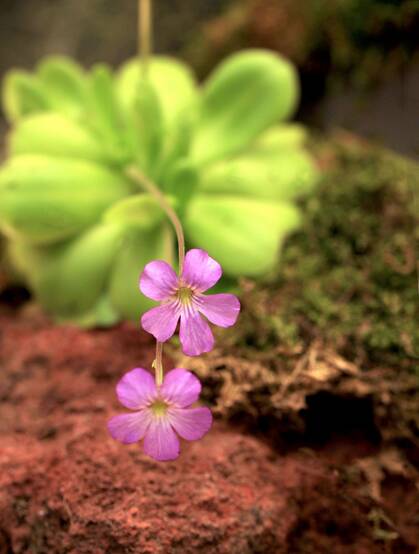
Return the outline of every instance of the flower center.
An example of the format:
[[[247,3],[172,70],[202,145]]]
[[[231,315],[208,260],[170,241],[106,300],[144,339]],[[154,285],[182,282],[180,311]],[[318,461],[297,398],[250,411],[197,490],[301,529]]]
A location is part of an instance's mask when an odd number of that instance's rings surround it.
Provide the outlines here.
[[[152,403],[150,407],[153,413],[153,415],[160,417],[166,415],[168,407],[168,404],[162,400],[157,400]]]
[[[177,293],[178,297],[183,305],[189,305],[191,302],[193,291],[188,287],[180,287]]]

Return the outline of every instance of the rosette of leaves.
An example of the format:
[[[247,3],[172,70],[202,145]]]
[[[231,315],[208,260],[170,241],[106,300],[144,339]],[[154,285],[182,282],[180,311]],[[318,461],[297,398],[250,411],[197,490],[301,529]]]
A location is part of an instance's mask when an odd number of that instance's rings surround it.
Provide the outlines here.
[[[184,225],[188,245],[204,248],[222,264],[230,284],[239,276],[263,277],[277,264],[279,248],[285,236],[299,225],[300,213],[294,200],[313,189],[318,173],[303,146],[305,131],[299,126],[282,123],[295,109],[299,96],[297,75],[291,63],[268,51],[253,50],[237,54],[224,61],[200,87],[188,66],[168,57],[152,57],[145,72],[138,59],[129,61],[114,73],[105,65],[97,65],[87,72],[69,59],[54,56],[41,62],[33,74],[14,69],[6,77],[3,88],[3,108],[12,127],[8,142],[8,158],[0,171],[0,228],[7,238],[10,258],[47,311],[60,321],[71,321],[83,326],[111,324],[122,318],[136,319],[149,305],[137,287],[139,273],[148,260],[160,258],[173,261],[175,237],[164,213],[150,194],[129,177],[128,167],[137,167],[160,187],[177,211]]]

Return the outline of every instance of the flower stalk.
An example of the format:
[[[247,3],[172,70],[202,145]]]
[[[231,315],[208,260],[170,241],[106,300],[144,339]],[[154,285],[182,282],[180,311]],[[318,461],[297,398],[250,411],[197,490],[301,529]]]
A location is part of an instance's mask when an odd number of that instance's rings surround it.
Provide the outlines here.
[[[163,343],[156,340],[156,357],[153,363],[153,366],[155,370],[155,380],[157,387],[161,386],[163,382],[164,373],[162,360],[163,350]]]
[[[154,182],[145,175],[141,170],[136,167],[129,167],[126,174],[135,181],[154,197],[171,222],[176,233],[178,248],[179,272],[181,276],[183,269],[183,264],[185,257],[185,237],[181,223],[175,211],[166,199],[164,195]],[[163,382],[163,377],[164,373],[163,366],[163,342],[156,341],[156,357],[153,363],[155,374],[156,385],[159,387]]]
[[[152,0],[138,0],[138,49],[139,57],[144,78],[147,76],[149,63],[152,47]],[[139,169],[133,168],[129,168],[128,173],[131,178],[140,183],[142,187],[152,194],[166,213],[172,222],[178,237],[179,251],[179,264],[183,264],[184,252],[184,236],[182,227],[176,213],[166,201],[163,195],[155,184],[144,175]],[[157,388],[162,385],[164,372],[162,360],[163,350],[163,343],[156,341],[156,356],[153,365],[155,372],[155,380]],[[179,246],[182,245],[182,250]]]
[[[182,274],[185,254],[185,242],[183,229],[180,221],[176,213],[167,201],[164,195],[153,181],[146,176],[141,170],[136,167],[129,167],[127,170],[127,175],[153,196],[161,207],[165,212],[173,225],[177,237],[178,249],[179,276]],[[163,348],[163,343],[157,340],[156,345],[156,357],[153,363],[155,371],[155,379],[157,387],[162,385],[164,373],[162,360]]]
[[[185,253],[185,245],[183,229],[180,222],[175,212],[171,207],[157,186],[137,168],[131,167],[127,172],[129,176],[137,182],[154,197],[170,219],[174,227],[178,241],[178,256],[180,272],[183,265],[183,261]],[[138,43],[139,57],[144,78],[147,76],[149,63],[152,47],[152,0],[138,0]],[[163,350],[163,343],[156,340],[156,356],[153,365],[155,372],[155,380],[157,388],[162,385],[164,373],[162,360]]]
[[[183,228],[181,223],[176,213],[156,184],[142,172],[139,168],[131,166],[126,171],[127,175],[153,196],[157,201],[161,208],[165,211],[173,226],[177,237],[178,249],[178,255],[179,275],[182,273],[183,269],[185,253],[185,242]]]
[[[149,63],[149,60],[152,48],[152,0],[138,0],[138,49],[144,76],[147,75]]]

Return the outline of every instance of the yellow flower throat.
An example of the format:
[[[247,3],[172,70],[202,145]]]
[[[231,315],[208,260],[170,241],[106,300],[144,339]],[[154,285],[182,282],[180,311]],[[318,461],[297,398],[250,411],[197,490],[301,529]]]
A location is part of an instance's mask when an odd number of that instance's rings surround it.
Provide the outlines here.
[[[189,305],[191,302],[193,291],[188,287],[180,287],[177,293],[178,297],[183,305]]]
[[[151,410],[155,416],[162,416],[166,415],[168,407],[167,403],[162,400],[156,400],[151,406]]]

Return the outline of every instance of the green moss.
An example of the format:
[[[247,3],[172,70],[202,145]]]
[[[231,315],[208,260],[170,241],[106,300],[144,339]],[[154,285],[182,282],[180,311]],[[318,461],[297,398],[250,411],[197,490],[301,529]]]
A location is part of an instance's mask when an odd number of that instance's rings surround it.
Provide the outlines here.
[[[364,367],[379,364],[395,364],[399,367],[415,368],[419,349],[418,306],[414,245],[419,230],[415,226],[415,197],[419,192],[419,173],[417,165],[379,148],[365,145],[346,136],[340,136],[327,143],[323,142],[315,147],[320,161],[326,168],[325,175],[317,194],[305,202],[304,209],[306,216],[304,228],[290,239],[284,250],[281,266],[276,281],[262,290],[256,288],[249,294],[248,307],[254,325],[249,325],[249,338],[251,327],[259,329],[253,342],[266,349],[280,342],[289,348],[319,338],[349,359],[354,360]]]

